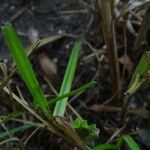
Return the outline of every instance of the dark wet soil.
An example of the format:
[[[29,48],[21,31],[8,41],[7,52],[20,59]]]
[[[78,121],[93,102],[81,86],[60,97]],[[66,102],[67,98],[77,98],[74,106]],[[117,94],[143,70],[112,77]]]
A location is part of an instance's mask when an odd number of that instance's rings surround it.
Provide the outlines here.
[[[110,89],[111,89],[109,68],[107,57],[104,46],[104,42],[102,32],[100,26],[100,18],[98,12],[93,12],[81,6],[74,0],[71,1],[67,0],[62,1],[60,0],[21,0],[23,1],[15,0],[0,0],[0,23],[2,27],[5,22],[11,22],[15,28],[25,47],[31,44],[27,32],[32,28],[36,29],[39,33],[39,37],[42,38],[51,35],[60,34],[60,33],[65,35],[64,37],[43,47],[40,51],[45,53],[50,59],[55,60],[58,70],[59,86],[63,78],[64,73],[73,44],[77,38],[81,38],[83,41],[83,47],[81,51],[78,66],[76,72],[75,79],[73,83],[73,89],[78,87],[89,81],[94,80],[98,82],[95,86],[91,88],[75,99],[71,98],[70,103],[84,119],[87,119],[90,124],[93,123],[100,129],[100,137],[98,143],[103,143],[107,141],[119,127],[119,123],[120,113],[94,112],[90,110],[90,106],[94,104],[101,104],[111,98],[111,94]],[[26,147],[28,149],[39,149],[37,150],[54,149],[67,150],[73,149],[68,143],[50,133],[48,133],[46,129],[40,129],[29,141]],[[120,134],[125,134],[135,132],[137,128],[149,128],[149,121],[146,119],[132,117],[132,123],[129,123],[125,129]],[[148,87],[135,95],[133,105],[140,108],[145,106],[149,109],[148,103],[150,98]],[[12,60],[8,49],[4,41],[1,29],[0,32],[0,60],[6,63],[9,68],[12,66]],[[116,29],[118,49],[118,55],[120,59],[124,54],[124,43],[123,39],[124,29],[123,23],[119,23]],[[45,83],[42,70],[39,64],[38,59],[36,54],[33,54],[30,59],[40,82],[45,88]],[[14,83],[18,83],[23,91],[24,95],[30,102],[31,96],[17,73],[13,78]],[[130,48],[133,44],[135,36],[127,30],[127,52],[130,57]],[[122,92],[125,91],[132,76],[126,71]],[[5,114],[10,112],[13,110],[5,105],[0,103],[1,108],[0,113]],[[24,140],[33,131],[31,130],[26,131],[28,132],[17,135]],[[123,95],[118,102],[111,105],[121,107]],[[75,119],[75,116],[68,109],[67,116]],[[145,146],[144,150],[148,149],[148,145],[145,141],[140,143],[141,145]],[[143,50],[140,48],[136,61],[137,63]],[[9,142],[9,147],[18,145],[16,142]],[[17,123],[7,125],[11,128],[18,126]],[[148,43],[141,46],[148,49],[149,45]],[[100,53],[98,61],[95,52],[95,51]],[[45,90],[46,94],[49,94],[50,90],[46,87]],[[135,137],[138,142],[140,142],[140,138],[137,134]],[[120,63],[120,73],[123,69],[123,64]],[[138,25],[136,30],[140,29]],[[9,73],[12,71],[8,69]],[[60,86],[56,89],[59,90]],[[92,56],[89,58],[86,56]],[[23,146],[20,143],[19,146]]]

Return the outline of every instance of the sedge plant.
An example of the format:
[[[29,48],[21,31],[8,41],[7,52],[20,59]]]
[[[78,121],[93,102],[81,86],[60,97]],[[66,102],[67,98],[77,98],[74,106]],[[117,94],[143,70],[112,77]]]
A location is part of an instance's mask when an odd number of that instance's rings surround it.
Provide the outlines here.
[[[6,24],[3,28],[3,33],[8,46],[9,46],[12,56],[15,60],[16,66],[21,76],[25,82],[27,86],[33,97],[35,109],[40,109],[49,121],[55,121],[54,124],[49,123],[42,118],[35,112],[21,101],[16,95],[12,94],[13,98],[15,99],[40,121],[44,123],[48,128],[52,132],[72,142],[76,145],[82,149],[91,150],[87,145],[83,143],[84,139],[88,142],[87,138],[91,140],[99,135],[99,130],[93,125],[88,125],[86,121],[80,118],[71,123],[72,127],[62,120],[57,121],[57,116],[64,117],[65,112],[68,101],[68,97],[69,97],[82,92],[94,85],[96,81],[92,81],[86,84],[75,90],[71,91],[71,88],[74,77],[80,50],[81,48],[81,42],[79,41],[76,42],[72,50],[64,77],[60,90],[59,94],[56,98],[49,100],[46,99],[40,86],[37,80],[34,72],[28,58],[20,41],[16,33],[11,24]],[[136,143],[131,136],[125,135],[115,140],[118,142],[111,144],[101,144],[93,148],[93,150],[105,150],[112,149],[116,150],[121,148],[123,141],[127,143],[131,150],[140,150],[139,146]],[[10,132],[7,131],[0,134],[1,138],[11,135],[15,134],[16,132],[20,132],[29,128],[35,126],[31,124],[27,125],[24,125],[14,129],[11,129]],[[82,129],[86,130],[89,134],[86,133],[86,137],[84,136],[82,140],[74,131],[73,128],[78,131],[82,132]],[[149,68],[149,62],[145,64],[145,61],[141,61],[143,65],[147,66],[148,69],[145,68],[144,75],[148,73]],[[141,75],[140,71],[138,71],[142,69],[136,69],[134,76],[135,79],[142,79],[137,77],[136,73]],[[132,84],[129,86],[128,93],[134,86],[136,80],[132,80]],[[54,110],[55,111],[50,110],[49,106],[56,104]],[[9,92],[5,86],[4,89],[8,94]]]
[[[74,68],[70,70],[67,68],[61,89],[62,93],[61,91],[60,97],[48,102],[43,93],[42,89],[39,84],[37,80],[34,72],[28,58],[20,41],[14,29],[11,24],[6,24],[3,28],[3,33],[8,46],[9,46],[12,56],[15,60],[16,66],[21,76],[25,82],[27,86],[33,97],[34,107],[36,109],[40,109],[46,117],[48,120],[48,122],[44,120],[31,108],[21,100],[14,94],[12,94],[13,98],[18,102],[26,109],[38,119],[46,125],[48,129],[59,136],[60,136],[67,140],[75,143],[75,145],[76,145],[82,149],[91,149],[87,146],[86,146],[80,138],[74,131],[72,127],[71,128],[69,124],[67,125],[62,119],[58,121],[52,114],[52,112],[49,108],[49,104],[56,102],[58,103],[58,99],[60,103],[61,102],[60,100],[64,101],[65,99],[67,105],[67,98],[67,97],[78,93],[83,91],[91,86],[95,84],[95,82],[90,82],[92,83],[87,84],[80,88],[71,92],[70,91],[72,82],[79,53],[81,45],[82,44],[78,41],[76,42],[73,49],[69,63],[69,68],[74,65]],[[10,94],[7,88],[6,87],[2,88],[9,94]],[[64,114],[65,108],[64,110],[60,109]],[[70,71],[72,72],[70,77]],[[16,132],[20,130],[15,130],[15,132]],[[72,58],[74,58],[73,60],[72,62]],[[62,134],[62,132],[64,133],[66,134]],[[64,106],[66,105],[61,104]],[[56,109],[57,110],[59,111],[59,109]],[[75,58],[73,57],[76,56]],[[61,125],[60,123],[61,120]]]

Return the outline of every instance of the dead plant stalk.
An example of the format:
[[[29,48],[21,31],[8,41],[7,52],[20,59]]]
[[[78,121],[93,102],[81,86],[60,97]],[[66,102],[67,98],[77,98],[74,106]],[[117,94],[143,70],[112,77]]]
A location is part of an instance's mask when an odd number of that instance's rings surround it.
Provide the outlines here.
[[[111,77],[112,85],[112,94],[118,91],[116,96],[115,99],[117,98],[118,99],[120,94],[119,89],[120,91],[120,77],[119,66],[117,56],[117,49],[116,40],[114,24],[114,11],[115,5],[113,1],[109,0],[98,0],[98,5],[100,12],[101,20],[101,24],[103,32],[105,43],[107,48],[107,52],[110,68]]]
[[[139,30],[133,46],[132,51],[132,56],[134,60],[135,60],[135,59],[137,55],[136,54],[141,44],[141,40],[142,41],[144,36],[145,36],[146,31],[150,28],[150,7],[149,7],[146,12],[141,26]]]

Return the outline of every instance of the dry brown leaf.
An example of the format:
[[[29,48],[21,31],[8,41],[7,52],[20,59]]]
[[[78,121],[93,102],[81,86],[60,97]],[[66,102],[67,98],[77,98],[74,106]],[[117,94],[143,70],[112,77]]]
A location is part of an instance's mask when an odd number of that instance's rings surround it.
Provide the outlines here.
[[[52,35],[45,37],[41,39],[39,39],[39,32],[34,28],[32,27],[30,27],[27,32],[29,39],[32,44],[33,45],[28,46],[26,49],[26,51],[30,51],[30,49],[32,49],[35,45],[35,43],[39,40],[41,40],[40,41],[36,48],[40,48],[46,45],[55,41],[64,37],[64,35]]]
[[[39,32],[35,29],[32,27],[30,27],[27,32],[27,34],[29,38],[29,40],[32,42],[30,43],[35,43],[38,39],[39,35]]]
[[[50,59],[46,53],[41,51],[42,52],[38,52],[37,54],[39,62],[40,65],[43,71],[43,72],[48,80],[49,81],[56,87],[58,84],[58,76],[56,63],[52,60]],[[54,42],[54,41],[59,39],[63,37],[63,35],[52,35],[54,36],[49,36],[42,39],[40,41],[39,45],[36,47],[39,48],[49,43]],[[39,37],[38,32],[35,28],[31,27],[28,30],[27,35],[28,33],[29,40],[32,42],[30,43],[34,43],[39,40]]]
[[[119,57],[119,62],[123,65],[125,70],[130,74],[131,71],[133,66],[133,62],[131,60],[128,55],[123,55],[120,59]]]
[[[48,57],[48,55],[44,52],[40,52],[39,54],[38,52],[38,57],[39,63],[43,71],[46,76],[54,86],[58,85],[58,75],[56,63]]]

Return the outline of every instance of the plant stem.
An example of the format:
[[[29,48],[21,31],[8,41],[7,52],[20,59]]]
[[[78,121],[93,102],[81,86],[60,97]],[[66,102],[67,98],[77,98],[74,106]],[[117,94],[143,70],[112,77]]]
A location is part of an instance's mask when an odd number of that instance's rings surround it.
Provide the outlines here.
[[[130,54],[132,54],[132,58],[135,59],[136,58],[136,54],[140,46],[142,40],[146,32],[150,26],[150,8],[149,6],[148,10],[147,10],[145,15],[141,26],[139,30],[138,34],[136,38],[132,49],[132,53]]]
[[[108,57],[110,68],[111,77],[112,85],[112,94],[117,91],[118,91],[118,93],[115,98],[119,98],[120,84],[120,78],[119,65],[117,57],[117,51],[116,40],[114,24],[114,15],[113,17],[114,11],[114,3],[109,1],[110,0],[98,0],[98,6],[100,11],[101,19],[102,22],[101,23],[104,36],[105,43],[107,47],[107,51]]]

